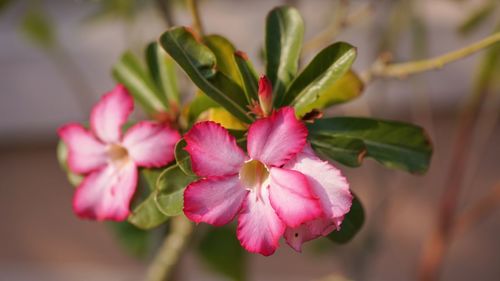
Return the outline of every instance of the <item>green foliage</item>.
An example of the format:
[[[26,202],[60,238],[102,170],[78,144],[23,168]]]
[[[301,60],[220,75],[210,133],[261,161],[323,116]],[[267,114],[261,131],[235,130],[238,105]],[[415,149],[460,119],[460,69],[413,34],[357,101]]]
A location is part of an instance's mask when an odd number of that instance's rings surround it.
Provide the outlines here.
[[[146,230],[154,228],[158,226],[167,221],[168,217],[164,213],[160,211],[155,201],[155,197],[156,193],[152,192],[146,199],[133,209],[132,213],[129,215],[128,220],[129,222],[138,228]]]
[[[356,49],[352,46],[346,43],[341,42],[333,44],[322,50],[300,74],[296,77],[283,97],[282,105],[292,104],[299,112],[317,100],[320,96],[328,94],[329,90],[335,83],[339,79],[349,70],[356,56]]]
[[[44,49],[49,49],[54,48],[57,42],[56,33],[53,24],[47,16],[43,12],[39,7],[35,6],[29,9],[25,15],[21,23],[21,32],[25,35],[27,39],[37,46]]]
[[[184,172],[186,176],[195,176],[195,173],[192,171],[191,162],[190,156],[188,152],[184,150],[184,149],[187,144],[185,140],[181,138],[177,143],[175,147],[175,156],[176,162],[180,169]]]
[[[173,165],[162,172],[157,181],[155,199],[156,204],[161,212],[167,216],[174,216],[182,214],[183,204],[183,193],[186,186],[197,178],[196,176],[184,174],[183,170],[181,170],[179,165]]]
[[[245,94],[247,98],[247,102],[250,104],[254,101],[258,101],[258,76],[251,62],[244,53],[240,52],[236,52],[234,55],[235,60],[243,83]]]
[[[162,34],[160,38],[160,43],[167,53],[172,57],[191,79],[204,93],[242,121],[248,123],[253,122],[247,113],[247,103],[244,92],[236,82],[222,72],[218,70],[216,55],[206,46],[197,41],[191,32],[183,27],[177,27],[169,30]]]
[[[154,83],[153,79],[143,67],[139,59],[130,52],[126,52],[121,57],[119,61],[113,66],[112,73],[116,81],[122,84],[127,88],[134,98],[143,108],[148,114],[153,114],[166,111],[168,107],[165,96],[161,93]]]
[[[239,85],[241,84],[239,73],[234,56],[235,48],[231,42],[227,39],[222,36],[218,35],[210,35],[203,37],[203,43],[212,51],[216,58],[217,65],[217,69],[223,73],[234,81]]]
[[[322,110],[331,106],[334,105],[346,102],[358,97],[362,93],[364,85],[363,83],[356,73],[352,71],[349,71],[346,73],[336,81],[321,90],[316,100],[310,103],[306,106],[301,107],[296,109],[297,116],[302,116],[308,112],[314,109]]]
[[[385,166],[391,168],[406,170],[412,173],[424,173],[428,168],[432,152],[432,147],[425,131],[420,127],[405,123],[364,118],[344,117],[319,119],[314,123],[309,125],[310,140],[314,149],[322,156],[349,166],[355,167],[360,165],[365,156],[371,157]]]
[[[246,260],[247,256],[244,249],[241,246],[235,235],[235,231],[234,227],[228,226],[222,227],[211,227],[208,232],[202,239],[198,248],[198,254],[207,265],[213,270],[232,280],[241,281],[246,280]]]
[[[149,72],[155,83],[159,89],[163,94],[158,97],[164,102],[166,101],[168,105],[179,105],[180,99],[177,83],[177,77],[175,67],[175,63],[171,57],[167,54],[164,51],[156,42],[151,42],[146,49],[146,60]]]
[[[273,86],[273,93],[274,97],[281,97],[290,83],[297,73],[304,31],[303,21],[298,11],[294,8],[286,6],[282,6],[273,9],[268,15],[266,21],[265,54],[266,52],[266,74]]]
[[[349,212],[345,216],[343,221],[341,225],[341,229],[338,231],[334,231],[327,236],[332,241],[336,243],[343,244],[349,242],[360,230],[364,223],[365,219],[364,210],[362,205],[357,196],[354,195],[351,208]]]

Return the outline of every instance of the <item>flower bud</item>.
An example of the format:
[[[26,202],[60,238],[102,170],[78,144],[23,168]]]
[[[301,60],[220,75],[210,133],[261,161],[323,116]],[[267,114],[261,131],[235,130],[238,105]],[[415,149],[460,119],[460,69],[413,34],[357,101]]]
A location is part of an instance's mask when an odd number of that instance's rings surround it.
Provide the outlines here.
[[[258,93],[259,101],[264,117],[269,115],[271,113],[272,109],[272,85],[269,79],[264,75],[262,75],[259,80],[258,89]]]

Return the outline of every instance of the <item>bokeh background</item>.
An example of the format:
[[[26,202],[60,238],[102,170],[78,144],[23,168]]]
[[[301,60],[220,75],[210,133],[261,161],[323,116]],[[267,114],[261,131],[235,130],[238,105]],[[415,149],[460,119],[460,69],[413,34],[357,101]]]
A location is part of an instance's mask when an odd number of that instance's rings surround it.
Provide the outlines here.
[[[124,250],[107,224],[79,220],[72,214],[71,203],[73,189],[58,166],[56,157],[57,127],[68,121],[86,121],[91,106],[100,95],[114,87],[110,68],[125,50],[139,52],[166,29],[164,18],[155,1],[99,0],[4,1],[0,2],[0,161],[0,280],[140,280],[146,269],[148,257],[137,259]],[[486,52],[481,52],[440,69],[404,79],[377,80],[367,85],[364,94],[354,102],[334,108],[328,114],[365,116],[414,122],[426,128],[433,141],[435,151],[428,174],[418,176],[386,169],[368,159],[361,168],[354,169],[340,166],[350,180],[352,188],[365,204],[366,222],[361,231],[349,244],[338,246],[324,240],[307,244],[302,254],[297,254],[284,245],[271,257],[248,255],[248,280],[326,280],[330,277],[358,280],[415,280],[423,243],[435,225],[439,200],[455,152],[452,148],[463,112],[477,88],[477,76]],[[263,43],[265,16],[270,9],[285,2],[299,8],[306,25],[305,41],[309,42],[325,31],[338,34],[312,46],[304,57],[305,61],[321,48],[336,40],[346,41],[358,47],[358,57],[353,69],[361,72],[369,68],[382,52],[391,52],[395,61],[406,61],[439,55],[474,42],[492,33],[500,19],[500,6],[489,0],[414,0],[388,1],[334,0],[258,1],[200,0],[202,18],[206,31],[226,36],[240,49],[248,53],[254,62],[259,62],[259,51]],[[463,149],[468,155],[463,176],[458,210],[465,210],[489,194],[500,179],[499,72],[497,71],[476,121],[467,135],[472,141]],[[450,241],[441,276],[442,280],[500,280],[500,211],[492,211]],[[178,280],[224,280],[198,259],[195,251],[189,251],[183,258],[176,275]],[[183,1],[171,1],[170,18],[177,25],[190,25],[191,20]],[[488,6],[489,16],[468,33],[459,28],[474,12]],[[48,43],[27,31],[29,25],[40,27],[55,43]],[[195,91],[184,77],[183,91],[187,98]],[[339,15],[349,15],[340,29],[334,27]],[[52,25],[48,32],[42,23],[37,17],[46,18]]]

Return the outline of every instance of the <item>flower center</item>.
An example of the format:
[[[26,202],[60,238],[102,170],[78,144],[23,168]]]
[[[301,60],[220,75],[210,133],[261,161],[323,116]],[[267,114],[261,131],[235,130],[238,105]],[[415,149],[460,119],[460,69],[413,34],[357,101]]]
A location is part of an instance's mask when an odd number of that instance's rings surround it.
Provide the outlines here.
[[[260,188],[268,178],[269,172],[265,165],[261,162],[257,160],[249,160],[242,166],[239,172],[239,179],[242,184],[246,189],[258,191]]]
[[[112,144],[108,146],[108,150],[107,152],[108,156],[111,160],[112,163],[119,164],[124,163],[128,158],[128,153],[127,149],[122,146],[118,144]]]

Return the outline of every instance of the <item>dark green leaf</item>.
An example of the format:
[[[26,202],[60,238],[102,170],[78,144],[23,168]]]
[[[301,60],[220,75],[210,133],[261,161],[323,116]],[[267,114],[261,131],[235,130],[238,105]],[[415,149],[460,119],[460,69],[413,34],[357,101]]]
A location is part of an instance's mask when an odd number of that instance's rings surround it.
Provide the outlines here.
[[[159,175],[160,176],[164,169],[158,169],[160,168],[155,169],[145,168],[141,170],[140,174],[141,182],[142,184],[146,185],[149,192],[152,192],[156,190],[156,186]]]
[[[174,60],[155,42],[149,44],[146,50],[146,59],[150,73],[157,86],[161,90],[163,94],[160,98],[169,105],[173,104],[178,105],[180,100]]]
[[[234,227],[225,226],[223,227],[211,227],[209,231],[202,240],[198,249],[198,253],[205,263],[213,270],[232,280],[236,280],[238,281],[245,280],[246,274],[246,254],[236,237]]]
[[[350,138],[327,136],[329,137],[319,136],[315,136],[311,140],[311,144],[314,150],[320,155],[324,157],[329,159],[334,160],[343,164],[352,167],[356,167],[361,165],[364,156],[366,152],[365,146],[362,140],[354,139]]]
[[[238,84],[241,85],[240,77],[234,56],[235,48],[231,42],[222,36],[218,35],[210,35],[203,38],[203,43],[212,51],[216,58],[217,66],[217,70],[223,72],[226,76],[230,78]]]
[[[348,165],[353,162],[354,166],[358,166],[364,156],[372,157],[382,164],[390,168],[402,169],[414,173],[424,173],[428,168],[432,153],[432,146],[424,130],[420,127],[405,123],[364,118],[342,117],[334,117],[336,118],[319,119],[315,123],[308,125],[310,135],[310,139],[314,146],[319,147],[322,155],[333,160],[339,160],[335,154],[340,148],[348,154],[348,151],[358,151],[358,155],[352,155],[349,161],[341,162]],[[351,161],[356,157],[360,158],[358,163]],[[360,149],[360,142],[364,144],[364,149]]]
[[[165,214],[161,212],[157,205],[155,201],[155,193],[153,192],[142,202],[138,206],[133,209],[132,213],[128,216],[128,221],[137,227],[146,230],[154,228],[160,225],[165,222],[168,218]]]
[[[137,257],[144,257],[147,255],[149,247],[149,232],[142,230],[127,222],[110,222],[106,224],[112,228],[112,229],[118,239],[120,243],[128,252]]]
[[[164,170],[158,179],[157,184],[157,188],[155,200],[157,205],[161,212],[167,216],[174,216],[182,214],[183,206],[183,193],[186,186],[197,178],[196,176],[188,176],[182,171],[178,165],[174,165]]]
[[[242,52],[236,52],[234,55],[244,87],[244,88],[248,103],[251,104],[252,101],[258,101],[258,76],[252,64],[246,55]]]
[[[319,95],[317,100],[313,102],[306,106],[302,107],[296,111],[297,116],[302,116],[308,112],[314,109],[321,110],[333,105],[343,103],[351,100],[357,97],[362,93],[363,87],[363,83],[359,77],[352,71],[348,71],[339,79],[328,87],[321,91]]]
[[[354,195],[350,211],[346,214],[344,219],[341,225],[341,229],[338,231],[334,231],[329,234],[328,238],[334,242],[342,244],[349,242],[360,230],[365,220],[363,207],[357,196]]]
[[[175,156],[176,162],[180,169],[188,176],[195,176],[195,173],[192,171],[191,162],[190,156],[188,152],[183,149],[187,145],[186,140],[182,139],[177,142],[177,143],[175,147]]]
[[[329,92],[333,86],[350,68],[356,56],[356,49],[352,46],[346,43],[338,42],[327,47],[317,54],[301,73],[295,78],[284,96],[282,105],[292,104],[298,112],[303,112],[306,107],[313,103],[321,96]]]
[[[129,91],[137,102],[140,103],[144,110],[149,114],[153,114],[166,111],[168,107],[167,105],[165,96],[161,94],[159,90],[154,83],[151,77],[143,68],[138,58],[128,51],[121,56],[119,61],[113,66],[112,73],[116,81],[124,85]]]
[[[251,123],[252,120],[247,113],[247,102],[243,91],[239,85],[220,71],[217,71],[216,62],[216,57],[210,49],[197,41],[191,33],[183,27],[173,28],[162,34],[160,38],[160,44],[180,66],[197,86],[207,95],[226,109],[236,117],[247,123]]]
[[[294,8],[286,6],[282,6],[273,9],[268,15],[266,21],[266,37],[265,41],[266,49],[266,73],[273,86],[274,97],[281,97],[290,83],[297,73],[300,54],[304,31],[303,21],[298,11]]]

